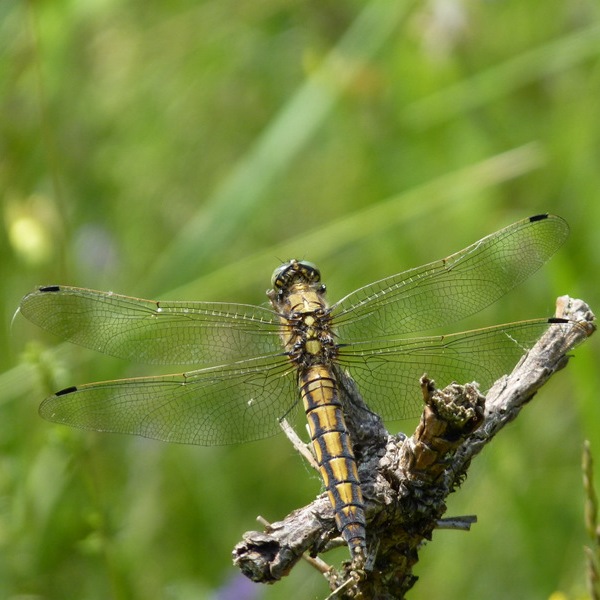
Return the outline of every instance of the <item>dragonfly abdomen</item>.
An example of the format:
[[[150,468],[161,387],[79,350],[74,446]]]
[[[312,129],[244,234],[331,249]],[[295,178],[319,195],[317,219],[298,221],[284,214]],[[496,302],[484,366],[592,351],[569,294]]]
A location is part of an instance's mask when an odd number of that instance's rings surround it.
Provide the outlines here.
[[[314,450],[322,477],[333,509],[337,526],[353,555],[363,552],[366,544],[364,504],[356,464],[344,418],[335,377],[330,368],[323,365],[315,365],[301,370],[299,376],[299,387],[309,425]]]

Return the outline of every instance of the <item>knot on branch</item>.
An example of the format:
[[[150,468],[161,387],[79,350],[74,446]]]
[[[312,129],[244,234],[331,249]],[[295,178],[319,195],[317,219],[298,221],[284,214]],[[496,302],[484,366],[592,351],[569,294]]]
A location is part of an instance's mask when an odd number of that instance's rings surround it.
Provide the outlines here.
[[[426,484],[433,484],[449,464],[449,460],[465,439],[482,424],[484,416],[485,397],[480,393],[476,383],[461,385],[454,383],[441,390],[437,390],[433,380],[424,375],[420,381],[425,403],[425,407],[414,435],[405,442],[401,459],[405,466],[403,472],[406,480]]]

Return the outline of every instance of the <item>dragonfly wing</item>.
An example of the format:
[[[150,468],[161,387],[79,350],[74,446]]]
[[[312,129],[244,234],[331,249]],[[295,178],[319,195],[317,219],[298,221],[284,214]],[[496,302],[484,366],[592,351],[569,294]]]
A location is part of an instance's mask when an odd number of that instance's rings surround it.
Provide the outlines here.
[[[159,302],[86,289],[63,286],[49,286],[27,295],[21,302],[20,312],[33,323],[67,340],[104,353],[130,360],[152,364],[183,364],[212,365],[272,354],[282,349],[278,335],[279,323],[274,312],[265,308],[239,304],[192,302]]]
[[[209,368],[176,375],[137,378],[94,383],[66,389],[44,400],[40,407],[41,416],[51,421],[85,429],[138,435],[170,442],[204,445],[219,445],[249,441],[271,436],[280,431],[278,420],[295,409],[298,397],[295,374],[280,357],[270,357],[217,368]]]
[[[540,268],[568,237],[568,226],[562,218],[551,215],[539,215],[513,224],[446,258],[381,280],[354,291],[331,308],[339,340],[350,342],[426,330],[460,320],[485,308]]]
[[[565,326],[558,323],[549,324],[548,319],[536,319],[442,336],[413,338],[409,339],[359,343],[340,348],[339,363],[346,367],[357,383],[360,391],[369,407],[387,420],[397,420],[418,416],[423,409],[423,401],[418,379],[425,373],[434,379],[440,389],[453,382],[464,383],[476,380],[484,392],[503,374],[510,373],[518,361],[535,343],[547,328]]]

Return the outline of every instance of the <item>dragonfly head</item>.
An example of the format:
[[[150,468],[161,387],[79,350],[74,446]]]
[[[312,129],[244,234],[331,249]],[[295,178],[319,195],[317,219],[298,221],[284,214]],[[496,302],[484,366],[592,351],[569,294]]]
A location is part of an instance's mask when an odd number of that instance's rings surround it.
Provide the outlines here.
[[[316,265],[308,261],[298,261],[293,259],[277,267],[273,273],[271,281],[272,285],[275,290],[281,290],[288,287],[294,283],[298,282],[311,283],[315,283],[320,281],[320,272]]]

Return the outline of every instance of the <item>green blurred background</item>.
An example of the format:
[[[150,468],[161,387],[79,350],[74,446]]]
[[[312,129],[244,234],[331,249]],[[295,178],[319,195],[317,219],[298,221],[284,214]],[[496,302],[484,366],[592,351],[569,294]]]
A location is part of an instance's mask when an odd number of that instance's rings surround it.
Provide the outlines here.
[[[477,326],[552,314],[555,296],[567,293],[600,308],[597,278],[600,265],[600,6],[596,0],[391,2],[257,0],[253,2],[220,1],[3,0],[0,4],[0,190],[2,194],[0,368],[0,598],[94,599],[323,598],[328,594],[323,580],[303,563],[275,587],[246,586],[231,564],[230,551],[259,513],[273,522],[314,497],[321,485],[282,437],[237,447],[184,447],[122,436],[77,431],[43,422],[36,413],[41,398],[70,384],[148,373],[145,369],[63,344],[13,315],[21,297],[39,284],[64,283],[148,297],[263,303],[271,272],[283,258],[306,258],[320,265],[332,301],[362,284],[445,255],[517,219],[541,212],[559,213],[571,224],[571,239],[543,271],[473,321]],[[478,514],[479,522],[470,533],[436,532],[415,570],[420,579],[409,598],[581,598],[585,591],[583,501],[579,463],[582,441],[588,437],[600,464],[599,340],[592,338],[522,414],[475,462],[465,485],[450,499],[449,514]],[[342,550],[329,558],[335,565],[347,556]],[[410,431],[411,422],[393,425]]]

